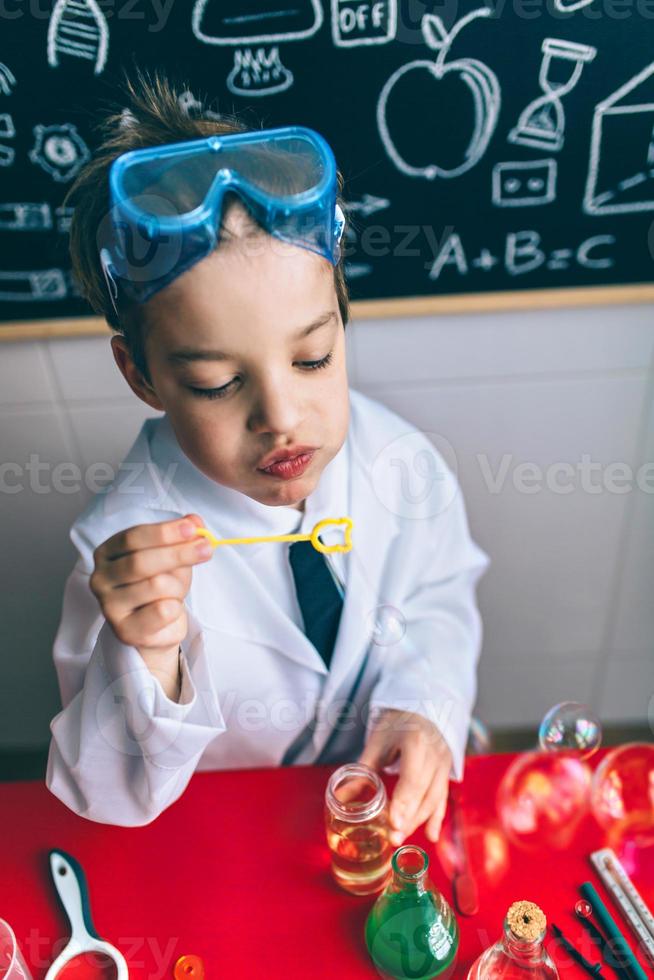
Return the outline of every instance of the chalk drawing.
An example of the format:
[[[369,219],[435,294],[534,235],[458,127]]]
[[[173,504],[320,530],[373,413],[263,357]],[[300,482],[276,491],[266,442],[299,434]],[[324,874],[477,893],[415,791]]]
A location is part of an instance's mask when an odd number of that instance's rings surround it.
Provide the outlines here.
[[[428,14],[423,16],[421,24],[422,33],[427,45],[438,53],[435,61],[417,60],[400,67],[386,81],[379,96],[376,113],[378,127],[385,150],[399,171],[410,177],[432,180],[436,178],[455,178],[474,167],[482,158],[495,129],[501,102],[501,90],[495,73],[484,63],[471,58],[461,58],[450,61],[446,60],[453,41],[462,28],[477,17],[489,17],[492,12],[489,8],[481,8],[471,12],[458,21],[448,33],[440,17]],[[468,88],[473,98],[474,114],[473,132],[460,165],[448,169],[433,163],[423,166],[415,166],[408,162],[398,149],[392,136],[388,115],[388,103],[390,95],[403,77],[412,72],[426,73],[437,81],[449,74],[459,76]],[[423,110],[429,106],[419,106]]]
[[[565,115],[561,99],[575,88],[580,78],[584,65],[594,59],[597,52],[596,48],[574,42],[552,38],[544,38],[541,48],[543,55],[539,71],[539,84],[544,93],[530,102],[520,115],[517,124],[507,137],[510,142],[555,152],[559,151],[564,145]],[[563,82],[552,82],[549,77],[553,60],[561,71],[562,64],[570,68],[569,78]]]
[[[65,123],[46,126],[38,123],[33,130],[35,138],[34,146],[29,150],[29,159],[48,173],[58,182],[67,182],[74,178],[80,169],[90,158],[91,154],[85,142],[78,133],[74,124]]]
[[[331,0],[331,15],[332,36],[335,46],[343,48],[387,43],[395,38],[397,27],[397,0],[344,0]]]
[[[60,66],[62,58],[70,57],[87,60],[93,63],[95,75],[101,74],[105,66],[108,53],[109,31],[105,16],[96,0],[57,0],[50,17],[47,36],[47,59],[50,66],[55,68]]]
[[[654,61],[595,106],[592,125],[589,163],[582,210],[591,215],[604,215],[654,210]]]
[[[501,207],[518,207],[542,205],[554,202],[556,195],[557,165],[556,160],[550,158],[536,161],[505,161],[495,164],[492,173],[492,204]]]
[[[282,64],[278,47],[253,49],[255,45],[304,40],[314,35],[322,26],[324,15],[320,0],[296,0],[283,6],[273,4],[267,9],[243,3],[230,5],[214,0],[196,0],[191,15],[192,32],[198,41],[206,44],[244,48],[235,52],[234,64],[226,80],[227,87],[233,94],[251,96],[265,96],[287,90],[293,83],[294,77],[291,71]]]

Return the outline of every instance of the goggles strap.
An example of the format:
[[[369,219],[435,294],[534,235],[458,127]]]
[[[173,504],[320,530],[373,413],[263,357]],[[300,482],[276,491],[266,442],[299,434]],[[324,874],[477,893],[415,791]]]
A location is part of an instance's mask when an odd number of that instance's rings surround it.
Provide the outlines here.
[[[107,288],[116,316],[120,317],[116,302],[118,295],[118,288],[115,280],[110,270],[110,257],[107,249],[104,246],[100,251],[100,258],[103,272]]]

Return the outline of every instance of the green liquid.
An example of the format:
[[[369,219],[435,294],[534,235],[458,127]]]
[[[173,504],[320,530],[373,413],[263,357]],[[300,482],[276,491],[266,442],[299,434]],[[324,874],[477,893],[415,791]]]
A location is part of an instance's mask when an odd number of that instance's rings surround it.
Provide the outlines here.
[[[403,980],[428,980],[435,977],[445,978],[453,969],[459,942],[458,926],[453,915],[448,916],[449,922],[445,919],[437,905],[433,894],[429,892],[419,894],[404,891],[386,895],[376,903],[368,917],[365,929],[366,943],[373,962],[382,975]]]

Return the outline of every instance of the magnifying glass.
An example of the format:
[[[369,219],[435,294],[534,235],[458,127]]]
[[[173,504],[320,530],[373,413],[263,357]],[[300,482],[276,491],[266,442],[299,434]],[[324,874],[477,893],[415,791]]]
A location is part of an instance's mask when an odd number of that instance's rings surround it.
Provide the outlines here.
[[[55,886],[71,927],[71,934],[69,942],[49,968],[44,980],[123,980],[128,980],[127,964],[121,952],[114,946],[100,938],[93,924],[86,880],[82,867],[73,857],[63,851],[54,849],[49,854],[51,872]]]

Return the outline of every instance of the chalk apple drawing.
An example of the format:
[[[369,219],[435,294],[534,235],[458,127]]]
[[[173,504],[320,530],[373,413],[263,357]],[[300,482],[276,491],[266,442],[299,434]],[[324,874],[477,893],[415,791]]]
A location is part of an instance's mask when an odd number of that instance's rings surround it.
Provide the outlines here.
[[[501,93],[498,80],[494,72],[482,62],[469,58],[446,61],[453,39],[473,18],[491,16],[491,8],[481,8],[471,12],[459,20],[448,33],[442,21],[437,15],[425,14],[421,22],[421,28],[426,44],[438,53],[435,61],[421,59],[410,62],[396,70],[388,79],[382,89],[377,105],[377,124],[385,150],[397,168],[408,176],[428,179],[457,177],[469,170],[483,157],[496,126],[501,102]],[[435,163],[419,167],[413,166],[401,156],[390,133],[387,116],[387,105],[390,94],[400,79],[408,73],[428,71],[438,81],[449,73],[458,74],[471,92],[474,103],[474,129],[461,164],[448,170]]]

